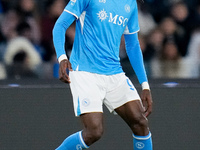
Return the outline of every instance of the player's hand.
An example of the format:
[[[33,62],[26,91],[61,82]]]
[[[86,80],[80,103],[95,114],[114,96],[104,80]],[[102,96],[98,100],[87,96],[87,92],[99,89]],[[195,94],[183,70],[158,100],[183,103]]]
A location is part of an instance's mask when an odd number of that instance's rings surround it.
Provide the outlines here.
[[[61,61],[59,65],[59,78],[62,82],[66,83],[70,83],[70,79],[68,74],[67,73],[67,69],[69,69],[69,71],[72,71],[71,62],[70,64],[69,60],[65,59]]]
[[[147,117],[151,114],[152,110],[152,105],[153,103],[151,94],[150,90],[144,89],[146,90],[142,90],[141,97],[142,102],[145,109],[145,116]]]

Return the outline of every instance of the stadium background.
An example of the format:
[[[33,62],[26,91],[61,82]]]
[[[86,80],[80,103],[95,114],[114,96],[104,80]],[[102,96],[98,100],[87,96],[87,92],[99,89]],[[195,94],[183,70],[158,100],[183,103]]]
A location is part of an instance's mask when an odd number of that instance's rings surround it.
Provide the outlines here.
[[[69,86],[57,80],[28,80],[18,81],[15,80],[11,81],[1,81],[0,92],[1,107],[0,112],[0,150],[53,150],[60,144],[65,137],[81,129],[80,120],[73,115],[72,102]],[[200,113],[199,109],[200,103],[199,99],[200,95],[200,85],[198,80],[173,80],[163,79],[161,80],[150,80],[154,102],[154,110],[149,119],[150,127],[152,132],[154,144],[154,150],[196,150],[200,149],[199,143],[200,131]],[[105,108],[104,122],[105,132],[101,140],[92,146],[91,147],[92,150],[127,150],[132,149],[132,135],[127,125],[123,122],[119,116],[110,114],[106,108]],[[137,83],[136,79],[132,79],[133,83]],[[140,87],[136,84],[138,91],[140,91]]]
[[[34,2],[36,4],[30,12],[26,12],[19,7],[15,8],[22,0],[0,0],[0,150],[53,150],[69,135],[81,129],[80,120],[74,117],[72,106],[72,97],[68,85],[62,83],[56,79],[58,76],[57,71],[58,65],[52,45],[52,41],[51,32],[59,11],[54,10],[63,10],[65,0],[25,0],[25,3]],[[154,143],[154,150],[199,150],[200,124],[200,113],[199,109],[200,103],[199,99],[200,95],[200,83],[199,79],[200,75],[199,71],[200,57],[200,5],[199,0],[184,0],[183,2],[187,7],[190,15],[182,22],[176,20],[174,24],[178,25],[175,34],[166,36],[165,31],[159,32],[164,20],[169,23],[172,16],[170,11],[174,5],[181,0],[144,0],[145,3],[138,2],[140,6],[139,8],[140,22],[141,27],[140,36],[141,47],[144,55],[144,60],[151,87],[154,103],[154,110],[149,119]],[[126,124],[117,116],[110,114],[105,107],[105,132],[101,140],[91,147],[92,150],[125,150],[132,149],[132,136],[130,131]],[[26,70],[27,66],[23,68],[26,54],[22,53],[16,54],[15,60],[13,55],[6,58],[8,60],[13,60],[14,64],[6,62],[5,55],[8,50],[7,47],[12,39],[18,38],[20,36],[27,38],[33,45],[41,58],[36,62],[35,69]],[[156,49],[152,49],[152,44],[157,47],[161,46],[160,53],[163,49],[162,44],[167,41],[163,40],[167,39],[178,47],[179,56],[174,63],[172,58],[167,64],[173,62],[171,67],[168,68],[169,74],[165,73],[158,74],[162,69],[157,68],[156,75],[152,73],[155,66],[150,63],[153,60],[158,58],[160,54],[156,54]],[[125,51],[123,43],[120,48],[120,56],[123,68],[126,73],[134,83],[140,92],[140,87],[128,60]],[[74,34],[74,23],[66,34],[67,41],[66,46],[67,55],[70,56],[70,52],[72,45]],[[191,70],[190,75],[186,77],[177,64],[180,58],[189,58],[189,66],[184,66],[184,70]],[[180,29],[185,33],[189,33],[186,38],[175,40],[177,33]],[[158,37],[149,35],[154,28],[161,35],[165,35],[162,42]],[[27,29],[32,33],[34,28],[34,34],[28,36],[20,32],[20,35],[15,31],[17,27],[21,32]],[[33,56],[36,61],[38,54]],[[38,27],[43,29],[37,31]],[[29,53],[29,49],[24,51]],[[180,13],[183,10],[179,9]],[[160,42],[161,45],[156,45]],[[32,22],[29,22],[31,18]],[[27,59],[33,59],[28,57]]]

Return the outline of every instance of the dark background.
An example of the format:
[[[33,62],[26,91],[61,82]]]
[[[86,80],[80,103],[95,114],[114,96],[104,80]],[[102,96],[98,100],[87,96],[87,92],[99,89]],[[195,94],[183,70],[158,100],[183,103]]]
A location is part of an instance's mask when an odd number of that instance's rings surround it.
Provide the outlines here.
[[[79,118],[74,117],[72,102],[72,97],[70,91],[69,86],[57,80],[6,80],[4,81],[0,81],[0,150],[54,150],[69,135],[80,130],[81,128],[81,124]],[[200,85],[198,80],[164,80],[150,80],[151,87],[154,103],[154,112],[149,118],[150,127],[153,137],[154,150],[199,150],[200,148],[199,142],[200,134],[200,113],[199,109],[200,105]],[[105,107],[105,117],[104,121],[105,127],[105,132],[101,140],[89,148],[92,150],[132,150],[132,134],[128,127],[119,116],[110,114]],[[133,80],[133,82],[140,92],[140,88],[137,81]]]

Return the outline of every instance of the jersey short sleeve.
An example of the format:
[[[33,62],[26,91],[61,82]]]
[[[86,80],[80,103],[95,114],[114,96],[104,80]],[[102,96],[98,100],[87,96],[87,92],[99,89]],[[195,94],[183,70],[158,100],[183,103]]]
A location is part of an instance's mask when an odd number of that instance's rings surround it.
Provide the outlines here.
[[[138,12],[137,3],[135,0],[135,5],[133,6],[135,6],[131,16],[126,27],[124,31],[124,34],[133,34],[139,31],[140,30],[138,18]]]
[[[70,0],[66,7],[65,7],[64,11],[65,11],[73,15],[78,19],[79,17],[82,13],[87,7],[90,1],[91,0]]]

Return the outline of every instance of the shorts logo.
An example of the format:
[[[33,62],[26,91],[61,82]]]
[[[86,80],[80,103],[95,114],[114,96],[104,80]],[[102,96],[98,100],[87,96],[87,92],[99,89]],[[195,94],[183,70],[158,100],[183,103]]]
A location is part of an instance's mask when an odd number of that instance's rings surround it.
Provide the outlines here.
[[[145,146],[145,144],[141,142],[137,142],[136,145],[137,148],[139,149],[143,149]]]
[[[90,105],[90,100],[87,98],[86,98],[82,100],[82,104],[85,108],[86,107]]]
[[[77,144],[79,145],[76,145],[76,150],[82,150],[82,149],[81,145]]]
[[[127,3],[125,6],[126,7],[124,7],[126,12],[129,13],[130,11],[130,7]]]

